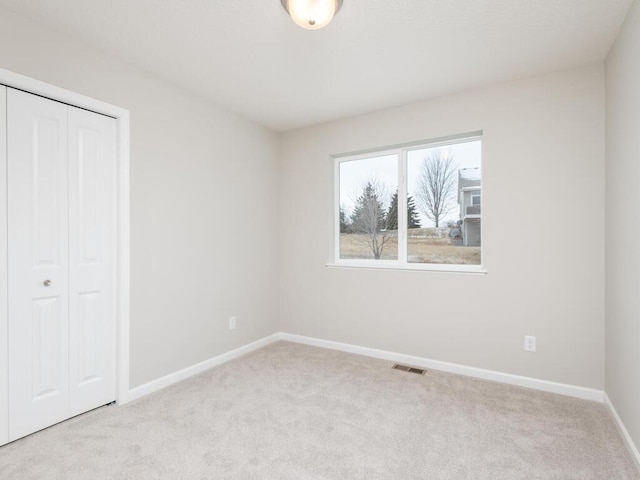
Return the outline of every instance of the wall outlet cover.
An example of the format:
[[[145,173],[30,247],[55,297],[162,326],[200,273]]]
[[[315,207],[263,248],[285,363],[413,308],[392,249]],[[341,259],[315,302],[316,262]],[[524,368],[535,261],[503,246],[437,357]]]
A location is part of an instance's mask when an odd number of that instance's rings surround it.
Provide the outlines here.
[[[525,336],[524,339],[524,350],[528,352],[536,352],[536,337],[534,336]]]

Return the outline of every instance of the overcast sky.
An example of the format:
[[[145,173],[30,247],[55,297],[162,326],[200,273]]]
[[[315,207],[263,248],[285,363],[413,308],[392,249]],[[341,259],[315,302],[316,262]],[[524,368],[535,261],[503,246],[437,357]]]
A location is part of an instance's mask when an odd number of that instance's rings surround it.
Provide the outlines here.
[[[390,155],[367,158],[362,160],[344,161],[340,163],[340,202],[348,218],[353,211],[357,199],[368,181],[376,181],[382,186],[386,196],[383,200],[385,208],[388,208],[389,202],[398,185],[397,173],[398,169],[398,160],[397,155]],[[408,156],[408,167],[407,171],[408,181],[408,193],[414,197],[420,165],[429,154],[435,149],[447,151],[455,164],[456,171],[461,168],[481,168],[481,140],[474,141],[438,147],[409,151]],[[457,203],[441,224],[448,220],[459,220],[459,208]],[[420,211],[421,226],[426,227],[432,227],[433,223]]]

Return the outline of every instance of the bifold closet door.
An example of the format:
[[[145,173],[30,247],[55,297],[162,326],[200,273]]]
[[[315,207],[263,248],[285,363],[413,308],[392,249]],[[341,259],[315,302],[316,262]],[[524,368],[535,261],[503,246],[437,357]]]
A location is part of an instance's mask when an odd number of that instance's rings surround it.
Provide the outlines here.
[[[114,303],[115,219],[115,120],[14,89],[8,89],[7,96],[9,300],[9,438],[13,440],[109,402],[115,399],[115,307]]]
[[[68,289],[68,189],[67,106],[13,89],[8,89],[7,96],[8,190],[9,306],[9,436],[11,441],[67,418],[69,406]]]
[[[116,305],[115,300],[116,228],[116,183],[115,172],[116,124],[115,119],[69,106],[68,126],[69,132],[69,358],[70,417],[115,400],[116,352],[115,343]]]

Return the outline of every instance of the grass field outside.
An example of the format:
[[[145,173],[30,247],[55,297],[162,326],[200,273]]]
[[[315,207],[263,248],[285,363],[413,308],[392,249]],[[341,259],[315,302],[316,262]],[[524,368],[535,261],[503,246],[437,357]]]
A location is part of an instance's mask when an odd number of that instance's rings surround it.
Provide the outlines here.
[[[446,228],[421,228],[408,230],[408,263],[437,264],[481,265],[481,247],[453,246]],[[368,236],[363,234],[340,234],[340,259],[374,259],[372,251],[368,244]],[[388,232],[389,238],[385,245],[381,259],[386,260],[398,260],[398,250],[397,231]]]

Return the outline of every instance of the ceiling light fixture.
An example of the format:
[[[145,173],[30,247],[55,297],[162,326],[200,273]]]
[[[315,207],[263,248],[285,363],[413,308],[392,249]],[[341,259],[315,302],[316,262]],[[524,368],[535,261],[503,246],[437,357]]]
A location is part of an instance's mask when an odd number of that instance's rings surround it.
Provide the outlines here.
[[[289,14],[294,22],[302,28],[313,30],[320,29],[329,24],[342,5],[343,0],[281,0],[282,5]]]

